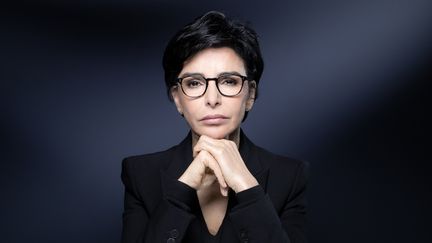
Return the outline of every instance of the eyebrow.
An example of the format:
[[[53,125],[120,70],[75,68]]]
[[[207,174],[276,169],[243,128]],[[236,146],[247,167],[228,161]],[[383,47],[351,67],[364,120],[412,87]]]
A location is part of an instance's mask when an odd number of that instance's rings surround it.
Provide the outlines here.
[[[217,77],[225,75],[233,75],[246,76],[244,75],[243,75],[236,71],[232,71],[228,72],[224,72],[218,73]],[[193,73],[187,72],[185,73],[178,78],[182,78],[190,76],[195,76],[199,75],[200,76],[205,77],[205,75],[201,73],[195,72]]]

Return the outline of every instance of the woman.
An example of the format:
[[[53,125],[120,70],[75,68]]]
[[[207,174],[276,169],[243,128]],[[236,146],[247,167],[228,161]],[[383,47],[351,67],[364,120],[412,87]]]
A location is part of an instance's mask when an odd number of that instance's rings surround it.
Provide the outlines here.
[[[163,63],[168,94],[174,102],[179,113],[185,118],[191,129],[185,139],[179,144],[167,150],[150,154],[129,157],[123,160],[122,177],[125,189],[122,242],[259,242],[306,242],[304,229],[305,223],[305,193],[307,173],[305,162],[273,154],[253,144],[239,127],[252,108],[257,95],[258,84],[263,70],[263,64],[256,33],[249,27],[226,18],[222,13],[212,11],[201,16],[178,32],[169,42],[164,54]]]

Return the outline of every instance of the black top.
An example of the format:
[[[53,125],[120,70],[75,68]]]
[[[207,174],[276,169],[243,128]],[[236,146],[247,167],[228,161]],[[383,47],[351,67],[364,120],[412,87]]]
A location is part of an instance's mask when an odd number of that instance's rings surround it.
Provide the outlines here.
[[[162,242],[221,242],[225,243],[244,242],[302,243],[306,242],[305,231],[305,192],[307,181],[307,163],[287,157],[277,155],[255,145],[249,140],[241,129],[239,152],[248,169],[260,184],[236,194],[230,189],[226,215],[216,236],[212,236],[208,231],[200,208],[198,198],[195,189],[178,180],[192,160],[191,131],[180,144],[167,150],[155,153],[129,157],[124,159],[122,170],[122,180],[125,186],[125,194],[122,239],[122,243],[143,242],[147,243]]]
[[[227,218],[232,209],[235,205],[239,204],[239,199],[241,203],[246,203],[256,197],[261,193],[259,185],[248,189],[241,192],[236,195],[234,191],[230,189],[228,195],[228,204],[226,214],[220,227],[216,235],[213,235],[209,232],[206,224],[201,210],[197,213],[198,217],[196,219],[199,223],[202,230],[202,237],[204,243],[218,243],[222,242],[221,240],[221,236],[224,232],[223,231],[227,224],[226,221],[228,220]]]

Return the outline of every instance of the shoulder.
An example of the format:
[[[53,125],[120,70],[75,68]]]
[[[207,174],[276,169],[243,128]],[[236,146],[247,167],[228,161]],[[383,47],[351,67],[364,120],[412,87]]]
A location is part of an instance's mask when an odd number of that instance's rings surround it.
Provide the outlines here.
[[[143,171],[152,172],[157,171],[168,166],[169,159],[167,159],[171,157],[173,151],[177,145],[162,151],[155,152],[144,154],[137,155],[133,155],[126,157],[122,160],[122,169],[129,171],[137,171],[141,174]]]
[[[260,160],[265,162],[270,168],[270,169],[275,168],[283,169],[281,168],[283,168],[291,170],[306,169],[308,169],[309,165],[308,161],[296,158],[294,156],[288,155],[282,155],[271,152],[264,148],[255,145],[256,150]]]
[[[259,146],[255,146],[259,160],[264,166],[268,167],[270,171],[270,175],[269,180],[280,182],[284,181],[289,184],[294,184],[299,181],[303,181],[306,182],[309,175],[309,162],[305,160],[296,158],[294,156],[286,155],[282,155],[271,152],[266,149]]]
[[[281,210],[287,202],[294,202],[303,204],[303,193],[307,187],[309,175],[309,161],[299,159],[292,156],[282,155],[273,153],[261,147],[256,147],[257,155],[261,163],[268,167],[269,171],[266,183],[267,192],[276,209]]]

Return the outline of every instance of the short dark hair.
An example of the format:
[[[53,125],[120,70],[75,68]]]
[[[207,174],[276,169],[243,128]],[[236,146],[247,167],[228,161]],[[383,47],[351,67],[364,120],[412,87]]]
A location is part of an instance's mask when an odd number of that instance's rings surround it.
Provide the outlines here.
[[[215,11],[210,11],[197,18],[192,22],[186,25],[171,38],[166,47],[163,58],[163,65],[165,76],[165,80],[168,96],[171,102],[173,99],[170,90],[172,86],[176,85],[177,78],[183,67],[185,61],[192,57],[199,52],[208,48],[227,47],[231,48],[241,57],[244,62],[248,80],[255,80],[256,84],[255,100],[258,96],[258,86],[264,67],[264,63],[262,58],[258,40],[258,36],[254,30],[249,25],[249,24],[227,18],[223,13]],[[247,115],[247,111],[243,120],[244,121]]]

